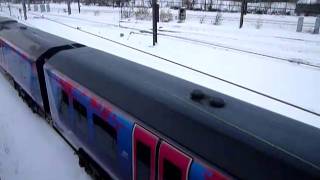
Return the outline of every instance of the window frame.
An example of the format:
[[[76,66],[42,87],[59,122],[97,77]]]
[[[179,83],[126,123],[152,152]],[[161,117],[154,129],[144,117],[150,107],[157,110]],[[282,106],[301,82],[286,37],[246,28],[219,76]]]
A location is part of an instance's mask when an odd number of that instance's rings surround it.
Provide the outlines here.
[[[102,118],[96,114],[94,113],[93,112],[92,117],[93,124],[98,126],[112,138],[114,142],[112,143],[117,144],[118,142],[118,133],[116,129]]]
[[[77,110],[78,115],[79,114],[86,118],[88,121],[88,116],[87,118],[88,113],[87,109],[81,102],[74,98],[73,99],[73,103],[72,101],[73,108],[76,112]]]
[[[64,89],[61,88],[61,103],[65,103],[68,107],[70,105],[69,96]]]

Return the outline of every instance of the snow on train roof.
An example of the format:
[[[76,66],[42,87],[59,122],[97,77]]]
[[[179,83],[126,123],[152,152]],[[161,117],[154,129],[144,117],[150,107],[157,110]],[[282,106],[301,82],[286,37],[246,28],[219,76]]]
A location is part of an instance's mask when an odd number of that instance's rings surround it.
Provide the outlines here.
[[[9,23],[11,24],[5,23],[7,24],[2,24],[2,27],[0,31],[0,36],[1,40],[2,40],[27,57],[31,60],[35,61],[44,53],[51,48],[70,44],[74,44],[74,42],[53,35],[39,30],[34,28],[28,27],[22,24],[18,23]],[[1,17],[0,22],[8,22],[9,18],[5,18]]]

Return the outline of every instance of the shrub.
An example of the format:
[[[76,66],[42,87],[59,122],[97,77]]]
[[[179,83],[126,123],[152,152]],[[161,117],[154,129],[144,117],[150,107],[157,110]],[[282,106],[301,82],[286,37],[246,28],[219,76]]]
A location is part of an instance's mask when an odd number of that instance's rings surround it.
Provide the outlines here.
[[[99,16],[100,15],[100,11],[96,10],[94,12],[94,16]]]
[[[260,29],[262,27],[263,23],[263,19],[260,18],[260,16],[257,20],[256,25],[255,24],[256,29]]]
[[[200,23],[201,24],[205,23],[206,15],[202,15],[204,16],[200,16],[200,21],[199,19]]]
[[[218,12],[215,17],[212,23],[214,25],[221,25],[221,24],[223,20],[222,13],[220,12]]]
[[[130,8],[123,8],[121,11],[121,18],[129,18],[133,16],[133,10]]]
[[[140,8],[139,8],[136,10],[135,10],[134,14],[135,12],[135,16],[137,20],[147,20],[151,19],[151,15],[148,8],[142,7]]]
[[[168,22],[173,20],[173,15],[170,9],[161,9],[160,14],[160,21],[163,22]]]

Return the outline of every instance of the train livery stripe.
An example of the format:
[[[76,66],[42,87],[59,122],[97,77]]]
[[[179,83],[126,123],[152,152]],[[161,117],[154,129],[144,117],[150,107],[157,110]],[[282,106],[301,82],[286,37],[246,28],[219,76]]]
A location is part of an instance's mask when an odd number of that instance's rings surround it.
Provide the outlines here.
[[[133,162],[132,160],[133,166],[132,164],[133,170],[133,180],[139,180],[138,175],[138,143],[142,144],[150,149],[150,166],[147,168],[150,168],[150,173],[149,180],[155,180],[156,176],[156,154],[157,150],[156,148],[159,141],[159,138],[150,132],[138,125],[135,125],[132,138],[133,138],[133,145],[132,149],[133,155]]]
[[[32,57],[30,56],[25,52],[18,47],[13,44],[7,40],[1,37],[0,38],[0,42],[6,45],[6,47],[9,47],[11,49],[17,54],[23,58],[23,60],[25,60],[31,62],[32,62]]]
[[[167,161],[178,168],[177,171],[180,171],[181,180],[188,180],[188,176],[190,167],[192,160],[192,158],[186,155],[177,149],[166,142],[162,141],[159,150],[159,157],[158,161],[159,167],[158,173],[159,172],[158,180],[163,180],[167,179],[164,176],[169,173],[169,176],[173,174],[175,172],[165,172],[165,165],[166,161]]]

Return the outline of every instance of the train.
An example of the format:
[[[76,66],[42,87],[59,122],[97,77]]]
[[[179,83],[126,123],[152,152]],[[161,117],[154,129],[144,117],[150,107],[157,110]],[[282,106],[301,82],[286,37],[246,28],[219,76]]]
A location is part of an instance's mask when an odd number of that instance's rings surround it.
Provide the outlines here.
[[[26,102],[33,112],[38,114],[48,121],[75,151],[79,158],[79,164],[89,174],[96,179],[169,180],[216,180],[239,179],[320,179],[320,132],[317,128],[213,90],[136,63],[39,30],[25,25],[7,17],[0,17],[0,68],[2,73],[11,83],[21,97]]]

